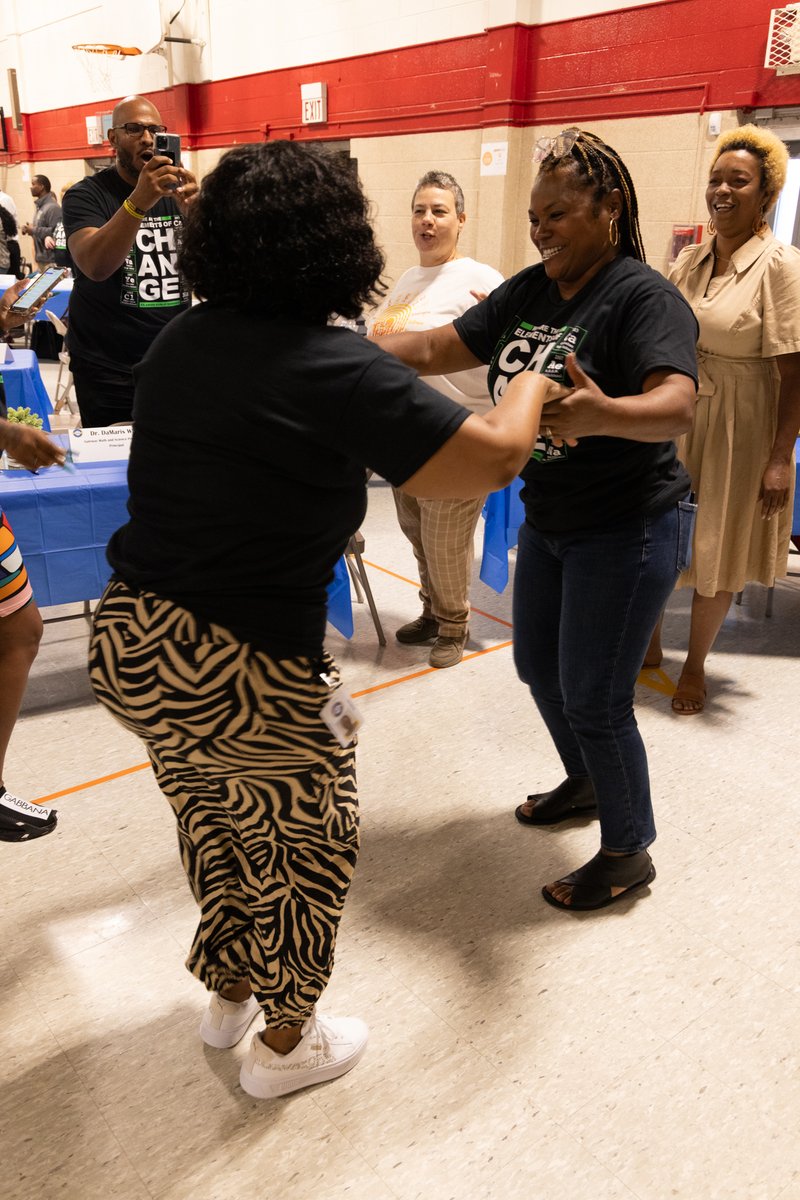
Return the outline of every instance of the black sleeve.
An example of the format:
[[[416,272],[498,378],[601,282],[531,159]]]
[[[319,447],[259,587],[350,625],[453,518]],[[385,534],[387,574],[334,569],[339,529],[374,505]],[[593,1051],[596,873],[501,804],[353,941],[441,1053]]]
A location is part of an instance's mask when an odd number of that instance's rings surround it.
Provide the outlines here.
[[[674,286],[653,271],[653,278],[645,280],[629,294],[626,304],[617,312],[617,335],[608,339],[616,354],[618,377],[628,380],[632,393],[641,394],[646,379],[653,371],[668,370],[683,374],[698,382],[696,345],[699,329],[692,308]]]
[[[521,300],[535,271],[544,271],[540,266],[525,269],[501,284],[489,294],[485,300],[470,308],[453,322],[458,335],[470,351],[483,363],[491,363],[498,343],[508,324],[517,311]]]
[[[432,388],[417,376],[415,372],[388,353],[381,351],[367,367],[330,433],[334,448],[372,470],[397,487],[406,481],[453,435],[470,414],[468,410]]]
[[[64,195],[63,210],[63,222],[67,239],[76,232],[84,228],[100,228],[105,224],[112,214],[103,203],[102,198],[96,186],[76,184]]]

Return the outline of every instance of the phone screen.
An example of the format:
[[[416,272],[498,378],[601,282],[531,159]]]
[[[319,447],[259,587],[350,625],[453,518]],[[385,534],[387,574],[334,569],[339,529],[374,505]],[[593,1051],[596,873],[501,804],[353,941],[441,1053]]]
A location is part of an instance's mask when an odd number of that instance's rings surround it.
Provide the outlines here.
[[[30,309],[57,284],[66,273],[64,269],[59,267],[51,267],[42,273],[33,277],[29,285],[12,305],[12,310],[23,311]]]

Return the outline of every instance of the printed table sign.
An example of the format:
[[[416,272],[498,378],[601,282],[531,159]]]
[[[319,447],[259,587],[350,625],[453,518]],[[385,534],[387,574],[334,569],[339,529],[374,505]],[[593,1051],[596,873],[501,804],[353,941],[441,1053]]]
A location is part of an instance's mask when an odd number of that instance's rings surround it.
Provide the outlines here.
[[[69,431],[69,449],[72,460],[77,464],[92,462],[105,462],[129,459],[132,426],[129,422],[103,427],[79,428]]]

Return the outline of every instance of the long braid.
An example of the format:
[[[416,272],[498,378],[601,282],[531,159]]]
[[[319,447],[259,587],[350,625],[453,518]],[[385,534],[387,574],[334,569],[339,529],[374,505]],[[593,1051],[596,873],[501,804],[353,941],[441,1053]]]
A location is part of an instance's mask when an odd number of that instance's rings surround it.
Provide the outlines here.
[[[601,139],[588,131],[580,130],[577,139],[568,154],[558,158],[549,153],[540,164],[540,172],[550,173],[566,166],[574,166],[579,174],[595,187],[595,199],[600,200],[616,188],[621,191],[624,203],[619,222],[622,252],[645,262],[645,253],[639,223],[638,202],[630,173],[618,153]]]

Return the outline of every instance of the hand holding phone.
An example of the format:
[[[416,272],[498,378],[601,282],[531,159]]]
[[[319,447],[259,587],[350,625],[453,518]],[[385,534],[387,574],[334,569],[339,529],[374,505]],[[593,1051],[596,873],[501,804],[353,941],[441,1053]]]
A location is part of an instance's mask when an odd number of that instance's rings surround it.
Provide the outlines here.
[[[28,312],[49,296],[55,287],[67,274],[67,269],[55,266],[48,268],[40,274],[32,276],[28,284],[11,306],[11,312],[19,314]]]

